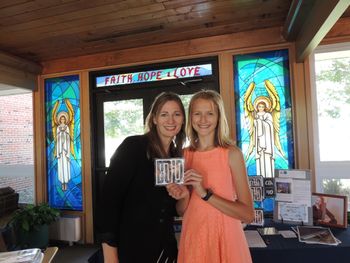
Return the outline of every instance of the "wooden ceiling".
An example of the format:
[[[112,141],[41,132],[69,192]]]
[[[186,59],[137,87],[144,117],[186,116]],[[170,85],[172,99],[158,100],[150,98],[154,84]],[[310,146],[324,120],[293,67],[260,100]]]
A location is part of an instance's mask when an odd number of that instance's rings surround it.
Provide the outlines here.
[[[238,32],[285,25],[292,0],[133,0],[0,0],[0,51],[34,62],[40,62],[63,58],[143,46]],[[350,11],[346,11],[343,16],[349,16]]]
[[[0,50],[34,62],[38,62],[61,58],[97,53],[101,52],[177,41],[276,26],[283,26],[292,0],[159,0],[18,0],[4,1],[0,2]]]

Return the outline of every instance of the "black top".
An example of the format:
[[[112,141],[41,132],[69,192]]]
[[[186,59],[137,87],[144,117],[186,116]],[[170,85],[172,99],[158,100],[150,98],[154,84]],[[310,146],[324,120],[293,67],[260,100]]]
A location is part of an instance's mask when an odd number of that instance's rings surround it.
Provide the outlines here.
[[[133,136],[126,138],[116,151],[112,157],[104,185],[102,196],[103,201],[99,223],[100,240],[118,248],[118,253],[120,262],[134,263],[135,262],[156,262],[162,252],[170,258],[176,258],[177,250],[177,246],[174,234],[173,223],[173,217],[176,216],[175,200],[169,196],[165,187],[156,187],[154,175],[154,161],[147,158],[147,149],[148,139],[146,135],[140,136]]]

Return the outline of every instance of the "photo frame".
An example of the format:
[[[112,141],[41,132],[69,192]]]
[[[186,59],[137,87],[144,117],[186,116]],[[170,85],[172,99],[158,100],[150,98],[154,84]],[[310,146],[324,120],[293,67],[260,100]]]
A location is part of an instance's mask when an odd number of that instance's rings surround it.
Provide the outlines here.
[[[311,174],[310,170],[294,169],[276,169],[275,173],[276,177],[274,178],[275,198],[275,203],[273,217],[274,221],[289,224],[313,225],[312,214]]]
[[[314,225],[321,225],[325,226],[343,228],[347,228],[347,196],[326,194],[320,193],[312,193],[312,200],[313,222]]]
[[[264,190],[263,177],[261,176],[248,176],[248,180],[251,193],[254,201],[262,202],[264,198]]]
[[[260,226],[264,226],[264,213],[263,209],[254,209],[254,216],[255,214],[253,222],[250,223],[250,225]]]

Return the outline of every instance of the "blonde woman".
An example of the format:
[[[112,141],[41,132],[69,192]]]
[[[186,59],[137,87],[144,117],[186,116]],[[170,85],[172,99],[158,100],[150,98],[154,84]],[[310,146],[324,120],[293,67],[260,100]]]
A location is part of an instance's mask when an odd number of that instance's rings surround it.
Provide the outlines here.
[[[189,192],[185,187],[175,185],[169,185],[168,190],[172,196],[178,200],[177,209],[180,214],[184,214],[179,249],[178,263],[210,263],[214,262],[241,263],[252,262],[248,246],[242,229],[241,222],[249,223],[254,219],[254,213],[252,199],[249,188],[244,159],[242,153],[229,139],[229,131],[224,111],[222,98],[217,92],[208,90],[195,93],[190,102],[188,120],[186,129],[190,144],[184,153],[186,163],[185,184],[191,187]]]

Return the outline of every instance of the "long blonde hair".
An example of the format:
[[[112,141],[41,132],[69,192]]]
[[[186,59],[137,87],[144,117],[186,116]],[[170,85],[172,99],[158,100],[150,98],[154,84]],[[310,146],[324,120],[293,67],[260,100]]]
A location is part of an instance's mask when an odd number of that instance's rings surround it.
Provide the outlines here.
[[[227,120],[225,113],[223,101],[219,93],[213,90],[201,90],[193,95],[190,101],[188,113],[188,118],[186,128],[186,133],[189,140],[191,150],[194,150],[198,148],[198,136],[197,132],[193,129],[192,122],[192,117],[191,119],[193,109],[193,105],[196,100],[201,99],[207,100],[213,102],[215,107],[218,111],[218,123],[215,132],[214,143],[215,147],[222,147],[227,148],[234,145],[234,144],[230,138],[229,132],[229,128]]]

